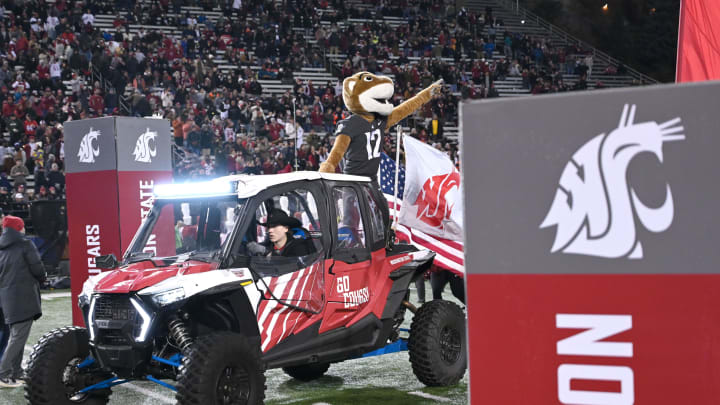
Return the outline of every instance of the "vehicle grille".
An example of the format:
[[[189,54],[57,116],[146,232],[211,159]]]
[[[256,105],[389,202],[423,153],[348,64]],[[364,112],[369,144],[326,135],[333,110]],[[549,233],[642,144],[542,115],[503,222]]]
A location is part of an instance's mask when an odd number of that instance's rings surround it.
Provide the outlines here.
[[[131,345],[135,338],[139,336],[142,325],[142,318],[133,305],[128,296],[101,295],[96,297],[94,309],[94,321],[115,321],[116,328],[99,328],[96,322],[96,326],[98,333],[98,343],[102,344],[115,346],[122,345]]]
[[[119,297],[100,296],[96,300],[94,318],[101,320],[136,320],[138,316],[137,312],[127,296]]]

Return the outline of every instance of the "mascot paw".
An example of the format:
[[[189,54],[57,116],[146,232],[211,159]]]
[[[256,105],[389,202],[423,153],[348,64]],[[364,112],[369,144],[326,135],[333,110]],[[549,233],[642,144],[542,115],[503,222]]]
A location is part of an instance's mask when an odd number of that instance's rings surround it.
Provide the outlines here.
[[[441,94],[444,83],[444,79],[440,79],[429,86],[430,92],[431,92],[431,96],[437,96]]]
[[[335,169],[326,161],[326,162],[321,163],[319,168],[319,172],[328,173],[335,173]]]

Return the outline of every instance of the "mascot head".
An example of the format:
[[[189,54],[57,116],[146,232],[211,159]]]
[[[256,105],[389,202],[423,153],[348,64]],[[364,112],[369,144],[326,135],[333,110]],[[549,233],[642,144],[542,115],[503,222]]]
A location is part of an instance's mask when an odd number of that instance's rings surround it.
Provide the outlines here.
[[[377,76],[368,72],[359,72],[343,80],[343,99],[346,106],[350,112],[357,114],[362,114],[375,113],[387,116],[391,114],[394,107],[389,101],[393,95],[394,91],[394,85],[390,78],[383,76]]]

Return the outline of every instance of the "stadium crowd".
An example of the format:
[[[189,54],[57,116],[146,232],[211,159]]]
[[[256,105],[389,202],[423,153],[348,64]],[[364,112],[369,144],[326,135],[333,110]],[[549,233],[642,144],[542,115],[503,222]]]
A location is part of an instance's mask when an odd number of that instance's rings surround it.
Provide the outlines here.
[[[371,7],[355,8],[340,0],[296,0],[279,4],[270,0],[226,1],[202,0],[118,1],[7,1],[0,8],[0,97],[3,101],[0,132],[6,134],[0,146],[4,166],[0,172],[0,207],[14,211],[33,199],[62,197],[64,192],[64,162],[63,122],[106,115],[163,116],[171,121],[177,149],[176,175],[191,178],[237,173],[279,173],[294,170],[316,170],[328,155],[336,122],[348,115],[343,109],[341,79],[361,69],[395,76],[396,88],[394,103],[400,103],[442,76],[448,86],[441,97],[428,104],[418,117],[405,123],[415,136],[444,150],[457,162],[459,158],[456,144],[443,137],[443,125],[456,123],[458,100],[499,96],[493,82],[508,76],[520,76],[532,93],[570,90],[561,77],[570,72],[582,75],[573,88],[585,89],[587,76],[592,69],[592,57],[583,57],[580,49],[553,47],[546,40],[508,32],[490,9],[475,14],[446,0],[401,1],[370,1]],[[320,84],[293,78],[293,71],[303,67],[329,67],[327,55],[347,55],[345,60],[334,67],[339,80]],[[372,18],[377,15],[398,16],[408,21],[397,28],[377,21],[348,25],[347,18]],[[272,96],[263,93],[262,80],[277,79],[292,85],[292,90]],[[219,5],[224,12],[217,20],[180,8],[190,4],[210,10]],[[182,31],[179,39],[148,28],[130,30],[130,24],[174,27]],[[114,33],[95,28],[97,14],[114,14]],[[220,55],[237,69],[222,71],[213,60]],[[393,153],[393,137],[387,137],[386,152]],[[492,58],[496,50],[504,57]]]
[[[342,77],[348,76],[359,69],[394,74],[398,85],[404,91],[429,83],[433,77],[443,77],[451,92],[459,95],[461,99],[498,97],[494,82],[510,76],[522,77],[524,86],[534,94],[587,89],[593,62],[592,53],[575,45],[555,46],[546,38],[537,38],[524,34],[511,32],[506,29],[502,20],[494,16],[490,8],[478,14],[462,9],[456,15],[452,14],[452,5],[439,10],[431,6],[432,13],[415,14],[412,7],[402,9],[402,15],[408,17],[408,24],[397,27],[385,22],[372,21],[358,25],[332,26],[328,29],[320,26],[314,36],[332,54],[346,54],[347,58],[342,65]],[[563,78],[564,73],[580,77],[573,86],[565,85]],[[605,72],[609,74],[622,74],[625,69],[622,65]],[[449,107],[457,104],[457,98],[444,101]],[[408,57],[422,58],[415,65]],[[445,115],[452,116],[455,112],[450,108]],[[431,19],[438,15],[440,22]],[[595,84],[601,88],[602,81]],[[497,51],[499,59],[493,57]]]

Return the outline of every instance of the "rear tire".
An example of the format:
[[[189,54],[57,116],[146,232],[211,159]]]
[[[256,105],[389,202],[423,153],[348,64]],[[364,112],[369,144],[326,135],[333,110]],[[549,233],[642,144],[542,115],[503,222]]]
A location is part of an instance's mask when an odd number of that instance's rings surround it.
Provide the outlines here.
[[[189,355],[185,356],[179,371],[176,397],[178,405],[256,405],[263,404],[265,389],[264,367],[261,360],[261,353],[259,345],[253,344],[243,335],[227,332],[217,332],[197,338],[191,347]]]
[[[443,300],[433,300],[421,306],[415,315],[411,325],[408,346],[410,359],[414,373],[420,382],[428,386],[449,386],[457,384],[464,375],[467,367],[466,320],[462,309],[457,305],[451,302]]]
[[[93,375],[91,367],[80,372],[75,366],[84,360],[89,356],[89,337],[86,329],[75,327],[66,327],[53,330],[44,335],[34,347],[28,361],[25,396],[31,405],[70,405],[74,404],[101,405],[108,404],[111,389],[93,391],[85,395],[72,396],[80,390],[112,376],[97,370]]]
[[[283,371],[288,375],[298,380],[308,382],[316,379],[322,377],[326,373],[330,366],[330,363],[315,363],[317,364],[312,364],[296,366],[292,367],[283,367]]]

